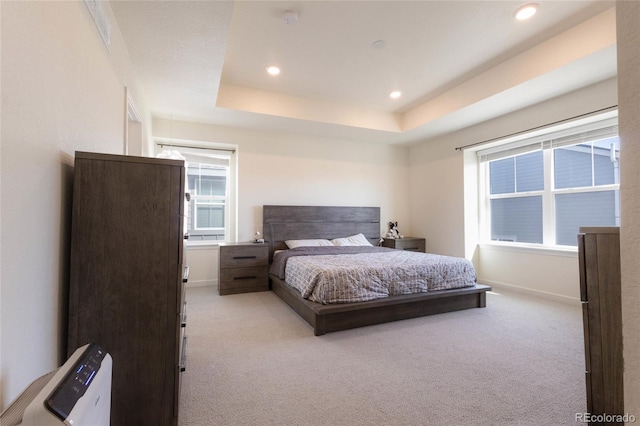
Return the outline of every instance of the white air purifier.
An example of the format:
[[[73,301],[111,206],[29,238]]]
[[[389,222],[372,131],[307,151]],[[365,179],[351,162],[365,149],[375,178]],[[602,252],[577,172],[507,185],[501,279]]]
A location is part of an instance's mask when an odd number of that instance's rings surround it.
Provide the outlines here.
[[[36,380],[19,395],[0,416],[0,425],[5,426],[109,426],[110,422],[112,367],[112,357],[96,344],[88,344],[76,350],[72,356],[58,369]]]

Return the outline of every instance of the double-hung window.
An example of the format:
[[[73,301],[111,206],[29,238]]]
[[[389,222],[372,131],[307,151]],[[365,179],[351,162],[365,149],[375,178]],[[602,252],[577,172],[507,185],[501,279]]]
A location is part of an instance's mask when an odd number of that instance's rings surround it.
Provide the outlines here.
[[[187,218],[187,225],[191,238],[198,240],[224,240],[226,234],[225,230],[228,216],[229,198],[229,165],[214,165],[206,163],[199,163],[187,162],[187,185],[190,196]]]
[[[480,167],[480,190],[481,234],[483,240],[519,244],[531,244],[545,246],[576,246],[579,228],[583,226],[619,226],[619,168],[620,148],[616,119],[609,119],[540,136],[533,137],[479,151]]]
[[[186,161],[186,189],[189,195],[185,210],[185,229],[189,234],[189,242],[193,244],[216,241],[235,241],[235,168],[235,149],[231,148],[207,147],[188,147],[173,143],[166,145],[158,142],[158,150],[165,149],[176,152]]]

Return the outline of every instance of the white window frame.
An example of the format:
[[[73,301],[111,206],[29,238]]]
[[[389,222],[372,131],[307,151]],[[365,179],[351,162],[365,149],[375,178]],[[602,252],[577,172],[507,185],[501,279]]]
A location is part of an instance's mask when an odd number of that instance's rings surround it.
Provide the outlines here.
[[[238,146],[234,145],[200,141],[156,138],[154,138],[156,155],[165,150],[177,151],[185,158],[187,162],[207,164],[206,157],[226,156],[228,160],[228,170],[226,182],[226,197],[218,196],[201,196],[197,198],[216,200],[225,199],[225,215],[224,240],[199,240],[193,237],[187,240],[188,246],[197,246],[218,245],[222,243],[237,242],[237,206]],[[197,228],[197,213],[191,209],[191,202],[185,201],[185,215],[193,214],[194,229],[205,230],[218,230],[223,228]],[[185,171],[185,185],[188,185],[187,169]],[[185,233],[189,230],[185,219]]]
[[[191,197],[193,200],[193,209],[190,209],[189,213],[193,215],[193,225],[192,229],[206,231],[206,230],[219,231],[224,231],[227,235],[227,226],[223,227],[204,227],[198,226],[198,215],[197,213],[198,205],[224,205],[225,224],[227,223],[230,209],[229,206],[230,183],[231,179],[230,174],[230,166],[220,166],[226,168],[226,177],[225,182],[226,186],[225,191],[226,196],[204,195],[200,195],[198,191],[194,191],[194,188],[189,188],[191,192]],[[207,163],[195,163],[201,165]],[[224,203],[220,203],[221,200]]]
[[[548,248],[546,249],[577,251],[577,247],[556,244],[555,213],[555,194],[588,193],[604,191],[619,190],[619,183],[594,186],[595,173],[592,173],[592,186],[555,189],[553,180],[554,172],[553,150],[564,145],[558,143],[554,145],[553,141],[574,136],[580,133],[612,126],[617,126],[617,110],[612,114],[607,114],[608,118],[604,118],[593,120],[586,124],[575,124],[556,131],[550,130],[546,133],[536,135],[532,134],[524,134],[516,140],[511,139],[492,144],[489,148],[477,150],[479,177],[478,181],[479,231],[480,245],[496,245],[529,248]],[[491,200],[522,197],[542,195],[542,224],[543,240],[542,244],[534,243],[499,241],[491,240]],[[517,192],[505,194],[490,194],[489,158],[497,159],[513,157],[528,152],[534,152],[540,149],[543,153],[544,175],[544,189],[537,191]],[[500,154],[511,150],[513,155],[504,155]],[[530,147],[539,143],[540,147],[536,149]]]

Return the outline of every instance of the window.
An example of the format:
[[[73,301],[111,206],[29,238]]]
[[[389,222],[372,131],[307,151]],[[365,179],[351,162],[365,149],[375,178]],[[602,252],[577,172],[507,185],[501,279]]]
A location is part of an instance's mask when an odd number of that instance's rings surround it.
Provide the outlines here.
[[[186,177],[185,181],[189,198],[185,206],[185,229],[189,234],[189,244],[199,244],[215,241],[235,241],[235,203],[235,191],[236,149],[225,147],[186,147],[173,142],[169,144],[158,143],[158,151],[165,149],[179,154],[186,162]]]
[[[547,135],[518,141],[510,144],[479,151],[481,178],[481,230],[484,240],[552,246],[577,246],[577,235],[581,226],[619,226],[619,170],[620,146],[616,126],[611,119]]]
[[[229,189],[228,184],[229,166],[223,166],[188,162],[187,167],[187,185],[190,196],[187,217],[187,227],[191,238],[202,240],[225,240],[225,232]]]

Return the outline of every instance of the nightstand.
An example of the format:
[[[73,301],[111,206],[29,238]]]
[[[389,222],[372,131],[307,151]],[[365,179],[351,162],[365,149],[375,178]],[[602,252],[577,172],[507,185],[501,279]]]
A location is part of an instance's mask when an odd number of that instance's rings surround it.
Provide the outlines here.
[[[402,250],[421,252],[425,252],[426,241],[425,238],[406,237],[400,239],[384,238],[382,246],[395,249]]]
[[[269,246],[263,243],[228,243],[220,245],[219,279],[218,283],[220,295],[261,291],[265,291],[269,290],[268,278],[268,268]]]

